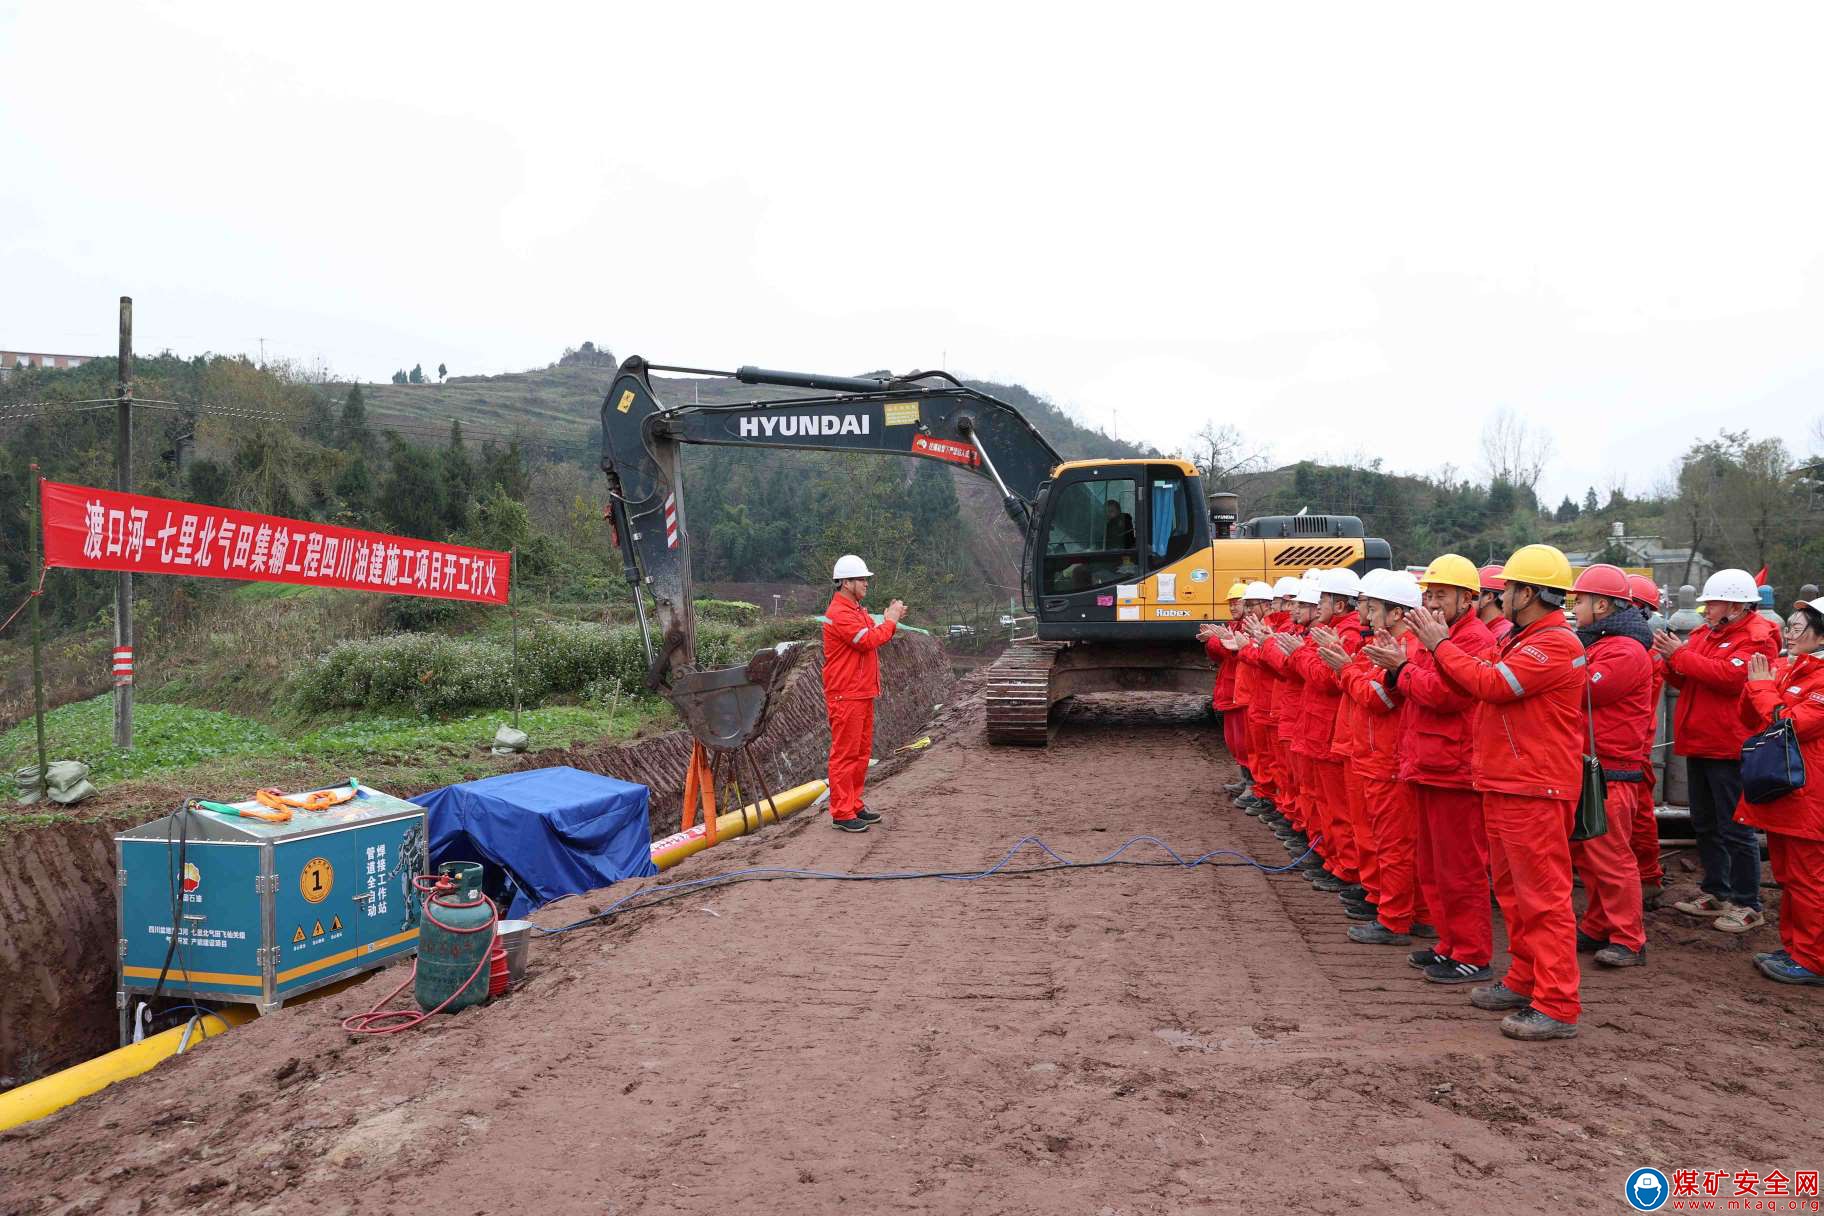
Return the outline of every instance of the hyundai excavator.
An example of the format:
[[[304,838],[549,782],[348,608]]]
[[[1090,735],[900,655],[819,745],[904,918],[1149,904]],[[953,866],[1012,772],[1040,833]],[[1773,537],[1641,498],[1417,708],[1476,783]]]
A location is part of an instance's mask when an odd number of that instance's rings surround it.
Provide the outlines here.
[[[1326,515],[1270,516],[1237,523],[1235,494],[1204,495],[1198,470],[1186,461],[1159,457],[1066,461],[1017,409],[941,371],[854,378],[743,367],[733,372],[653,364],[635,356],[620,364],[602,407],[602,467],[609,485],[611,530],[636,606],[651,686],[672,701],[698,740],[711,748],[738,748],[757,734],[765,716],[771,652],[763,651],[745,667],[706,671],[696,669],[689,529],[680,462],[681,444],[880,453],[944,462],[992,482],[1023,541],[1021,588],[1026,610],[1036,618],[1037,640],[1012,646],[988,669],[986,695],[987,732],[991,742],[1042,745],[1049,741],[1053,708],[1076,694],[1123,689],[1208,694],[1212,668],[1196,636],[1200,624],[1229,617],[1223,593],[1233,581],[1273,580],[1320,567],[1385,568],[1392,558],[1386,541],[1365,536],[1359,517]],[[720,377],[749,386],[808,390],[812,393],[720,404],[661,404],[651,379],[653,371]]]

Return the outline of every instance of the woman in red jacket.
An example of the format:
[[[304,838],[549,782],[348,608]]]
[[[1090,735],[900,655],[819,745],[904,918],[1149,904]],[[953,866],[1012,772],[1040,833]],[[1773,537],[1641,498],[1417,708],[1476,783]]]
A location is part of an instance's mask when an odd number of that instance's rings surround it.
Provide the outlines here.
[[[1759,653],[1749,660],[1742,704],[1744,722],[1752,732],[1767,728],[1777,713],[1792,720],[1807,772],[1807,783],[1783,797],[1761,804],[1740,801],[1734,815],[1737,823],[1766,831],[1770,863],[1783,893],[1778,925],[1783,949],[1754,957],[1755,966],[1772,979],[1789,984],[1824,985],[1824,654],[1824,598],[1799,604],[1785,631],[1789,656],[1772,662]]]

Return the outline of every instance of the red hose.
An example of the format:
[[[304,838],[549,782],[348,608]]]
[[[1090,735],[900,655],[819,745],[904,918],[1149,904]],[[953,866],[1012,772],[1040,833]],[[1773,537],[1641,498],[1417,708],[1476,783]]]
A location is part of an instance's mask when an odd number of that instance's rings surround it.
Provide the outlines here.
[[[409,975],[370,1010],[346,1017],[340,1025],[350,1034],[390,1034],[415,1027],[441,1011],[473,982],[489,964],[497,935],[498,909],[487,896],[481,895],[477,900],[464,903],[438,901],[437,896],[455,889],[455,883],[449,875],[440,875],[433,878],[418,876],[413,878],[414,888],[427,893],[422,905],[424,920],[452,934],[490,933],[489,945],[469,977],[433,1009],[426,1011],[384,1008],[416,980],[417,958]],[[455,908],[469,908],[487,902],[491,913],[490,920],[484,924],[465,928],[448,925],[436,919],[431,910],[436,903]]]

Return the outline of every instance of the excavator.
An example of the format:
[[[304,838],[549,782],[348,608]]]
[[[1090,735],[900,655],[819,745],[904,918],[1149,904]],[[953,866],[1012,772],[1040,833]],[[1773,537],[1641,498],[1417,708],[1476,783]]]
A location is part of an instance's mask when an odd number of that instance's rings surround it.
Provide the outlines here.
[[[1299,575],[1310,568],[1349,567],[1360,573],[1391,565],[1391,548],[1349,515],[1268,516],[1237,523],[1238,496],[1228,492],[1204,495],[1198,470],[1186,461],[1161,457],[1066,461],[1018,410],[942,371],[859,377],[787,372],[744,366],[733,372],[655,364],[637,356],[620,363],[602,406],[602,467],[610,489],[609,520],[625,578],[632,587],[652,688],[669,698],[701,744],[722,750],[742,746],[760,731],[770,693],[771,651],[763,651],[744,667],[704,671],[696,667],[689,529],[680,464],[681,444],[892,454],[946,463],[992,482],[1022,540],[1021,589],[1026,611],[1036,618],[1037,639],[1010,646],[986,674],[987,733],[991,742],[1044,746],[1050,739],[1054,707],[1081,693],[1122,690],[1209,693],[1212,669],[1196,637],[1200,623],[1228,619],[1225,591],[1231,583]],[[652,381],[654,371],[723,378],[756,388],[809,390],[724,404],[661,404]]]

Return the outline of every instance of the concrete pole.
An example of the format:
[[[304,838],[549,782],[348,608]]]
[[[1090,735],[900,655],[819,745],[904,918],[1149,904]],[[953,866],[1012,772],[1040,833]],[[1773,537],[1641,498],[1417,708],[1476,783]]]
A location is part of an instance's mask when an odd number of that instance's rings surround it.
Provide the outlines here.
[[[132,443],[132,299],[121,296],[119,303],[119,341],[116,443],[116,489],[123,493],[132,493],[131,451]],[[131,651],[133,644],[132,599],[132,576],[130,572],[117,572],[115,624],[115,648]],[[129,678],[124,682],[117,676],[114,691],[114,740],[117,747],[129,750],[133,744],[133,688]]]

